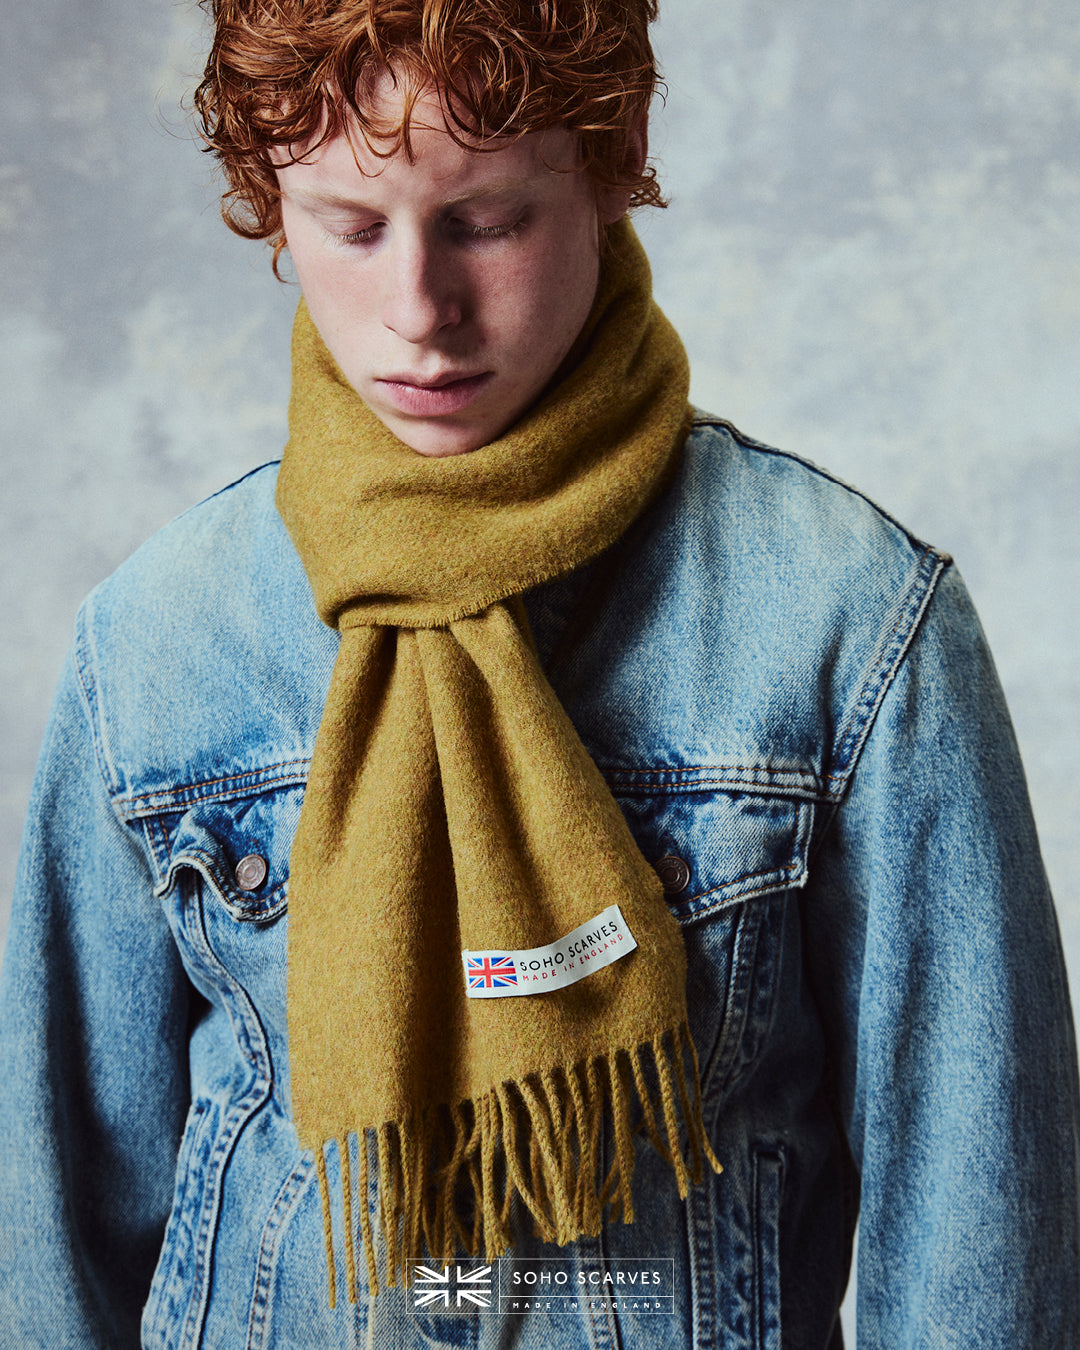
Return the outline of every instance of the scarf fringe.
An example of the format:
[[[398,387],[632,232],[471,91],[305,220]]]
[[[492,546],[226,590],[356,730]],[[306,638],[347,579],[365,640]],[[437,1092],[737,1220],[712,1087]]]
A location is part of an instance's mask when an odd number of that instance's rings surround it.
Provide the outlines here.
[[[630,1050],[616,1049],[565,1069],[560,1067],[501,1084],[472,1102],[431,1109],[403,1122],[389,1122],[325,1142],[315,1150],[326,1248],[330,1307],[336,1306],[338,1277],[325,1149],[335,1143],[340,1161],[346,1288],[349,1303],[358,1302],[356,1247],[363,1249],[371,1295],[381,1287],[369,1201],[369,1144],[374,1146],[378,1170],[376,1212],[383,1253],[383,1284],[408,1283],[407,1261],[427,1253],[432,1260],[447,1263],[459,1251],[493,1261],[511,1245],[511,1211],[515,1196],[531,1214],[536,1236],[561,1247],[583,1236],[595,1236],[605,1220],[633,1221],[634,1134],[644,1133],[661,1157],[673,1167],[681,1199],[702,1179],[704,1161],[717,1173],[723,1170],[708,1141],[703,1122],[698,1058],[685,1022]],[[613,1157],[606,1176],[600,1177],[599,1156],[606,1106],[612,1122]],[[354,1208],[351,1152],[354,1142],[359,1159],[357,1204]]]

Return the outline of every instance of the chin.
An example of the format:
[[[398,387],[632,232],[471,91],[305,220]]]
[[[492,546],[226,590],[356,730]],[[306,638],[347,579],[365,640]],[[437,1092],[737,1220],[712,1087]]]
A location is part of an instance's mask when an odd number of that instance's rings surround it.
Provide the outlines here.
[[[371,409],[387,429],[405,445],[422,456],[433,458],[450,457],[470,453],[497,439],[504,429],[502,425],[468,425],[449,421],[411,419],[385,415],[376,408]]]
[[[495,436],[483,436],[462,432],[455,434],[448,429],[446,433],[417,432],[406,428],[390,427],[395,435],[407,446],[421,456],[432,458],[440,458],[468,454],[490,442]]]

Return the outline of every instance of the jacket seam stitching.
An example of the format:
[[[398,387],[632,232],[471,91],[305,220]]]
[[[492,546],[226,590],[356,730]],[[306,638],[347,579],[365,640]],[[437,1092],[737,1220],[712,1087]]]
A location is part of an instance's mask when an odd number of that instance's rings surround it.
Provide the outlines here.
[[[98,686],[94,671],[95,661],[92,651],[88,611],[93,599],[92,595],[77,612],[72,641],[72,665],[79,698],[90,734],[96,771],[115,823],[134,837],[148,871],[151,884],[161,881],[162,869],[155,842],[144,828],[139,828],[121,809],[115,785],[111,753],[107,750],[106,721],[98,694]]]
[[[175,883],[176,874],[185,864],[196,868],[201,863],[205,869],[206,877],[230,912],[239,911],[244,919],[268,917],[268,911],[276,907],[285,896],[286,883],[284,879],[253,901],[247,902],[230,898],[231,888],[223,879],[216,865],[216,857],[205,849],[196,846],[187,849],[175,857],[168,857],[168,866],[161,883],[161,891],[164,896]]]
[[[787,851],[787,861],[774,867],[754,872],[746,872],[681,901],[674,901],[671,907],[675,915],[691,921],[727,903],[724,899],[719,899],[691,911],[687,908],[710,895],[758,878],[774,878],[751,890],[741,892],[727,898],[733,904],[768,893],[792,888],[806,878],[808,833],[812,830],[813,816],[808,820],[804,817],[813,808],[804,804],[797,809],[797,820],[790,846]]]
[[[838,796],[834,791],[828,791],[820,784],[812,787],[789,783],[768,783],[752,780],[744,780],[723,775],[721,770],[721,776],[684,782],[663,782],[634,784],[620,782],[614,772],[608,775],[613,785],[613,795],[632,794],[646,787],[656,791],[666,790],[671,793],[687,793],[709,788],[716,788],[743,792],[747,795],[794,798],[813,801],[830,801]]]
[[[114,816],[120,825],[130,828],[131,822],[120,808],[111,756],[106,749],[105,720],[98,696],[98,688],[93,669],[94,660],[90,650],[90,636],[85,604],[76,615],[72,644],[72,663],[80,700],[90,733],[96,771]],[[147,859],[153,867],[153,858]]]
[[[771,768],[760,764],[730,764],[723,763],[712,765],[691,765],[668,768],[622,768],[609,770],[613,774],[638,775],[652,775],[675,774],[704,771],[713,772],[728,770],[735,771],[768,773],[773,775],[788,774],[798,774],[816,779],[817,775],[804,770],[796,769],[788,770]]]
[[[263,768],[173,788],[161,788],[132,796],[119,797],[115,799],[118,806],[129,808],[130,817],[166,815],[191,804],[210,801],[218,801],[248,794],[257,795],[265,790],[284,785],[303,785],[311,764],[308,758],[267,765]],[[295,770],[291,772],[278,772],[276,776],[268,778],[263,775],[284,770]],[[215,792],[203,788],[218,788]]]
[[[881,518],[893,526],[921,553],[938,551],[914,534],[902,523],[861,490],[808,459],[792,452],[754,439],[725,418],[707,413],[701,413],[694,418],[694,426],[722,428],[741,446],[745,449],[783,459],[800,466],[816,476],[837,486],[865,503]],[[938,553],[946,562],[951,561],[950,555]]]
[[[842,796],[857,764],[881,704],[914,639],[941,577],[952,560],[928,547],[920,561],[916,576],[905,597],[898,617],[885,643],[884,651],[867,676],[846,727],[842,731],[836,743],[835,761],[842,766],[825,774],[826,782],[837,785],[830,794],[835,800]]]
[[[788,861],[775,867],[747,873],[724,881],[673,905],[674,909],[681,909],[717,892],[760,878],[776,876],[778,881],[795,876],[799,870],[799,859],[790,855]],[[742,893],[733,899],[741,900],[759,894],[770,886],[766,885],[755,890]]]

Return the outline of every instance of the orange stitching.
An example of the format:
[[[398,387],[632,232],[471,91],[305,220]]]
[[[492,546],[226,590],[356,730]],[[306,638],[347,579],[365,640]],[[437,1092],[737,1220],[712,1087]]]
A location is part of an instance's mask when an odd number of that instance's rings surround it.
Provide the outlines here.
[[[236,889],[224,881],[223,874],[216,865],[218,856],[196,846],[174,857],[170,856],[164,879],[169,879],[186,861],[189,865],[203,861],[209,874],[208,880],[216,887],[228,909],[252,910],[257,907],[272,908],[267,902],[273,900],[276,905],[279,894],[283,899],[288,881],[287,876],[274,885],[265,895],[247,900],[240,898],[232,899]]]
[[[732,886],[736,886],[747,880],[766,877],[775,872],[791,875],[797,870],[797,862],[792,860],[776,869],[770,869],[759,872],[752,872],[719,884],[705,891],[699,892],[681,903],[684,905],[688,905],[703,897]]]
[[[765,785],[751,781],[728,778],[720,779],[699,779],[686,784],[647,784],[651,788],[658,791],[665,787],[672,789],[683,787],[689,790],[708,788],[735,789],[757,789],[759,796],[771,798],[790,796],[797,792],[810,792],[810,788],[800,788],[795,785],[769,785],[767,790]],[[613,795],[619,797],[620,786],[626,794],[639,789],[633,784],[621,785],[616,782],[613,786]],[[812,800],[830,800],[830,795],[823,785],[817,785],[818,796]]]
[[[731,785],[754,786],[763,789],[766,785],[749,780],[744,780],[727,777],[722,778],[696,779],[684,785],[687,786],[714,786],[727,784]],[[662,783],[656,786],[664,786]],[[794,785],[786,785],[793,788]],[[669,786],[676,786],[675,783]]]
[[[217,784],[230,783],[240,784],[247,779],[257,779],[261,774],[275,770],[286,769],[301,765],[306,766],[310,765],[309,758],[292,761],[286,761],[238,774],[230,775],[173,788],[164,788],[130,797],[121,797],[116,800],[122,803],[133,803],[152,799],[163,795],[176,796],[199,791],[202,787],[211,787]],[[288,781],[289,774],[282,778],[264,780],[264,784]]]
[[[916,576],[903,600],[899,616],[884,645],[886,653],[906,622],[906,629],[901,647],[886,664],[884,657],[863,686],[863,690],[855,704],[849,725],[842,729],[834,746],[839,751],[855,734],[855,726],[865,726],[870,713],[878,702],[884,679],[895,675],[915,637],[917,622],[933,598],[936,587],[936,580],[949,563],[932,546],[924,545],[917,569]],[[853,770],[853,765],[844,770],[827,774],[828,780],[845,779]],[[866,704],[866,711],[860,716],[872,678],[877,681],[873,697]]]
[[[215,793],[199,794],[185,802],[168,798],[155,807],[141,813],[137,808],[129,814],[132,820],[151,818],[155,816],[182,813],[204,803],[222,801],[232,797],[257,796],[265,789],[275,788],[280,785],[303,786],[306,781],[291,774],[281,777],[262,781],[258,783],[241,785]],[[139,801],[148,802],[158,795],[167,795],[167,790],[162,790],[162,794],[147,794],[137,799],[121,799],[115,804],[120,807],[127,806]],[[195,789],[183,789],[190,792]]]
[[[684,913],[686,917],[694,917],[724,903],[724,900],[718,900],[698,910],[691,911],[686,908],[706,896],[714,894],[729,885],[735,885],[739,882],[729,882],[700,893],[672,908],[678,913]],[[729,898],[735,901],[747,900],[771,888],[769,884],[765,884],[755,889]],[[796,863],[788,863],[778,870],[786,875],[777,880],[789,880],[796,871]],[[763,872],[756,874],[748,874],[739,881],[755,876],[766,877],[768,873]]]
[[[607,771],[613,776],[620,774],[642,775],[674,774],[700,772],[723,772],[727,770],[741,772],[775,774],[798,774],[804,777],[808,776],[817,780],[817,775],[811,770],[798,770],[769,769],[758,765],[730,765],[723,764],[703,766],[683,766],[668,768],[647,768],[631,769],[611,768]]]

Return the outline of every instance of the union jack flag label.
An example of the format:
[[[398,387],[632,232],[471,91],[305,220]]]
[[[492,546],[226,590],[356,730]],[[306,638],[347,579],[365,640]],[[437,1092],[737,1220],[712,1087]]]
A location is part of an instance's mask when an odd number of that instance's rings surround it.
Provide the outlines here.
[[[462,954],[466,981],[466,993],[469,998],[490,998],[538,994],[566,987],[628,955],[637,945],[625,922],[618,906],[611,906],[595,918],[583,924],[556,942],[543,947],[510,951],[488,951],[464,950]]]
[[[514,961],[512,957],[504,955],[482,954],[466,954],[466,968],[469,992],[506,989],[517,984],[517,975]]]

